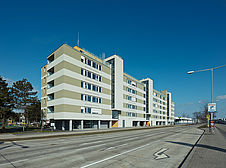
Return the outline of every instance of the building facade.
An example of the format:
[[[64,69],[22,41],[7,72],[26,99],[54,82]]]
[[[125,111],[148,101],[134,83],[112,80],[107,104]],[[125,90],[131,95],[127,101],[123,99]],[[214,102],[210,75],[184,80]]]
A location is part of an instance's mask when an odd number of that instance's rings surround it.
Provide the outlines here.
[[[174,123],[174,103],[172,100],[170,92],[164,91],[159,92],[153,89],[153,82],[150,78],[139,80],[134,78],[123,71],[123,60],[120,56],[116,55],[111,56],[103,60],[87,51],[76,46],[74,48],[64,44],[47,57],[47,64],[41,68],[41,104],[44,120],[56,129],[65,130],[71,130],[89,128],[95,128],[99,129],[103,128],[120,127],[150,126],[159,125],[168,125]]]

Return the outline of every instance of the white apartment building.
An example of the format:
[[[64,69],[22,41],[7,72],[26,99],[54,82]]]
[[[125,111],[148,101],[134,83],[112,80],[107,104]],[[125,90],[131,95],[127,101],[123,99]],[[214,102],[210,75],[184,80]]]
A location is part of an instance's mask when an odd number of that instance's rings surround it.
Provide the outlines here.
[[[123,60],[120,56],[116,55],[111,56],[103,60],[81,48],[77,47],[78,46],[72,47],[64,44],[47,57],[47,65],[41,68],[41,100],[42,110],[44,114],[44,120],[52,125],[54,129],[65,130],[71,130],[90,128],[98,128],[124,127],[147,126],[174,124],[174,102],[172,102],[171,93],[166,91],[167,90],[159,92],[153,89],[153,81],[149,78],[141,80],[136,79],[124,72],[123,67]]]

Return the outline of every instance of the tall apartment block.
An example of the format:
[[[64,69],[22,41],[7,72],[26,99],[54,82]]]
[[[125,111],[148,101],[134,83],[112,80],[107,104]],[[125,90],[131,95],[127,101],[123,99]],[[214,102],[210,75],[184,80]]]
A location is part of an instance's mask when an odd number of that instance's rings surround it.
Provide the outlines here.
[[[171,93],[166,90],[159,92],[153,88],[153,80],[149,78],[140,80],[134,78],[123,71],[123,60],[120,56],[116,55],[111,56],[103,60],[87,51],[76,46],[75,47],[71,47],[66,44],[65,43],[47,57],[47,64],[41,68],[41,103],[44,121],[54,127],[54,129],[65,130],[70,130],[90,128],[95,128],[99,129],[103,128],[120,127],[152,126],[159,125],[168,125],[174,123],[174,103],[171,97]]]

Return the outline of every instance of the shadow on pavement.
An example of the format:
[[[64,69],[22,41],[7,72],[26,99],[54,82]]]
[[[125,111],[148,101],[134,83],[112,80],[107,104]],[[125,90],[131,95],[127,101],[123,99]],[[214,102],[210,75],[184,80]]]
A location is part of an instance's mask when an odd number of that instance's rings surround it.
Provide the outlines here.
[[[29,146],[26,146],[18,144],[12,141],[11,140],[11,144],[0,148],[0,150],[1,150],[15,146],[17,146],[23,148],[29,148]],[[5,142],[0,142],[0,144],[3,144]]]
[[[220,148],[213,146],[201,144],[197,144],[196,146],[198,147],[205,148],[218,151],[226,153],[226,149],[222,148]],[[181,145],[188,146],[192,147],[194,145],[192,144],[181,142],[165,141],[167,142],[176,144]]]

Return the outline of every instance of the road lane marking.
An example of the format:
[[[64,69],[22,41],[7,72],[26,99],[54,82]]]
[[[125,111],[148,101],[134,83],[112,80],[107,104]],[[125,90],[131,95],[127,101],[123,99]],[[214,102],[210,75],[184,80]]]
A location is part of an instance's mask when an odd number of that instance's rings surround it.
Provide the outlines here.
[[[166,154],[164,152],[168,150],[167,148],[163,148],[161,149],[152,155],[157,156],[153,159],[157,160],[162,159],[168,158],[170,157]]]
[[[113,149],[123,146],[128,145],[128,143],[124,143],[126,144],[117,145],[119,146],[114,146],[102,149],[100,151],[110,150]]]
[[[146,144],[141,146],[140,146],[136,148],[134,148],[130,150],[123,152],[119,154],[114,155],[110,157],[97,161],[89,164],[81,167],[81,168],[85,168],[98,164],[103,162],[114,158],[120,156],[134,151],[145,147],[151,144]],[[160,141],[159,139],[158,141]],[[156,140],[155,142],[157,142]]]

